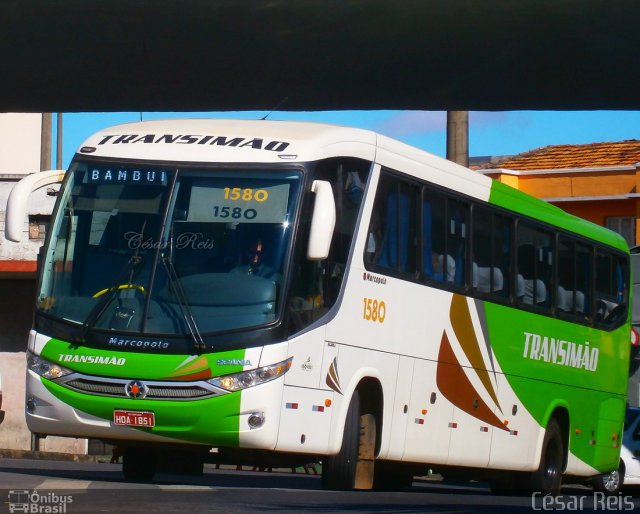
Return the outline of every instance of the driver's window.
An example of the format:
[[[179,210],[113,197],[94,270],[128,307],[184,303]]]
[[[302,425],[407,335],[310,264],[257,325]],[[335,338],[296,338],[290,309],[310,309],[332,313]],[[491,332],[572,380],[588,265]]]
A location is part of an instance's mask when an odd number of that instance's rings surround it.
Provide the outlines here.
[[[597,249],[595,265],[596,269],[595,281],[596,325],[606,328],[613,328],[619,325],[626,318],[628,298],[628,285],[625,281],[627,263],[622,257]]]

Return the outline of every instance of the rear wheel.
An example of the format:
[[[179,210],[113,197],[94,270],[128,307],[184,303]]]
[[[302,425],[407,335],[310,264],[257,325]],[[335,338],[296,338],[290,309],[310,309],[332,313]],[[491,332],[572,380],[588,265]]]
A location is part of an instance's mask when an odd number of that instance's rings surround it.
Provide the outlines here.
[[[376,430],[375,417],[371,414],[361,414],[359,392],[355,391],[348,409],[340,452],[335,455],[329,456],[323,459],[322,472],[322,484],[325,489],[345,490],[358,489],[369,489],[373,487]]]
[[[621,461],[618,469],[607,473],[596,476],[592,480],[592,484],[594,489],[607,495],[615,495],[619,493],[623,486],[625,470],[623,462]]]
[[[561,430],[556,419],[551,418],[547,427],[543,441],[541,458],[538,470],[532,473],[530,477],[530,489],[534,492],[538,492],[545,494],[558,495],[560,491],[564,460],[564,447]]]
[[[125,480],[135,482],[144,482],[152,480],[156,472],[157,460],[157,455],[155,450],[151,448],[139,447],[125,447],[123,454],[123,472]]]

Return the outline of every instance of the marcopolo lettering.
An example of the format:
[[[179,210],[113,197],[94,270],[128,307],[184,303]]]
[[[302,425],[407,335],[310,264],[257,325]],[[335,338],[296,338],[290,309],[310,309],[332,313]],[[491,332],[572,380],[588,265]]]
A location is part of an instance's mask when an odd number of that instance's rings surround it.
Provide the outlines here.
[[[123,366],[126,362],[126,358],[121,357],[109,356],[81,355],[61,354],[59,356],[59,362],[67,362],[82,363],[95,364],[112,365]]]
[[[112,144],[187,144],[212,145],[234,147],[242,148],[247,147],[252,149],[279,152],[284,151],[290,144],[289,142],[273,140],[265,140],[262,138],[249,138],[207,135],[181,134],[177,135],[169,134],[158,135],[154,134],[146,134],[142,135],[136,134],[121,135],[113,134],[104,136],[97,145]]]
[[[593,372],[597,370],[599,354],[599,349],[596,347],[591,347],[589,342],[582,343],[578,343],[532,333],[524,332],[524,342],[523,357],[534,360],[543,361],[549,363],[581,369]]]
[[[169,347],[169,343],[165,341],[150,341],[130,339],[123,339],[115,337],[110,337],[108,341],[108,345],[113,346],[135,348],[167,349]]]

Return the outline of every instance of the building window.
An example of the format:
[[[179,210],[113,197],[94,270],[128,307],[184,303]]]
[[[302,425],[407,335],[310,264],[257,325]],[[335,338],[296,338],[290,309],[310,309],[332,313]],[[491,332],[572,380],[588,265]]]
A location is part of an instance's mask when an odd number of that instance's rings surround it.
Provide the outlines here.
[[[610,229],[622,235],[630,246],[636,246],[635,229],[635,217],[607,217],[605,220],[605,224],[606,228]]]
[[[33,241],[44,241],[46,234],[46,230],[50,220],[50,216],[46,215],[29,215],[29,239]]]

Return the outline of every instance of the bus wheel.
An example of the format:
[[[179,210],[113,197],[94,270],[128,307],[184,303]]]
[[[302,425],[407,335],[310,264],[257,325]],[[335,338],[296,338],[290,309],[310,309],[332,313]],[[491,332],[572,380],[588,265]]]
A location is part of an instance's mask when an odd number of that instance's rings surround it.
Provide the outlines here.
[[[551,418],[547,427],[543,441],[541,458],[538,470],[532,473],[530,479],[530,489],[534,492],[538,491],[543,494],[559,495],[560,491],[562,476],[564,457],[564,451],[562,437],[560,427],[555,419]]]
[[[592,480],[593,489],[606,495],[615,495],[619,493],[623,486],[625,470],[623,462],[621,461],[618,469],[607,473],[596,476]]]
[[[157,463],[157,456],[154,449],[141,447],[125,447],[123,454],[123,473],[126,481],[140,482],[151,481],[155,474]]]
[[[322,465],[322,484],[325,489],[347,490],[356,489],[369,489],[373,487],[376,429],[375,417],[371,414],[360,414],[360,405],[359,392],[355,391],[348,409],[343,436],[341,448],[337,454],[324,458]]]

